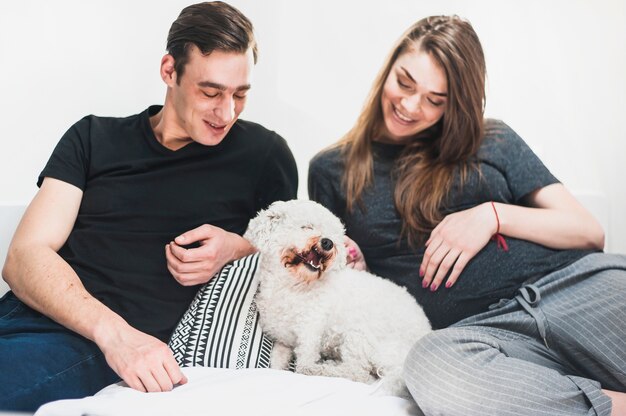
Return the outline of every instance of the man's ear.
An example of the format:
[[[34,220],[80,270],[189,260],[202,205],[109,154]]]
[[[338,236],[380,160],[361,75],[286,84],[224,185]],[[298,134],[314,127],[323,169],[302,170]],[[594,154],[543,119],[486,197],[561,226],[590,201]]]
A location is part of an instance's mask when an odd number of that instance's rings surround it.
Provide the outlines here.
[[[175,60],[173,56],[169,54],[165,54],[161,59],[160,72],[161,77],[166,84],[170,87],[173,87],[177,82],[177,74],[175,68]]]

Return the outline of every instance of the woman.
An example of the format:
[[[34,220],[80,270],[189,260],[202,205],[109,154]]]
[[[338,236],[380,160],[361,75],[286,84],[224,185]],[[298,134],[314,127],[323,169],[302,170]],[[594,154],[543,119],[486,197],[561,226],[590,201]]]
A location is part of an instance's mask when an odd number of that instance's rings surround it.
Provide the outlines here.
[[[555,415],[626,414],[626,370],[626,331],[622,322],[626,317],[626,257],[600,254],[605,242],[602,228],[507,125],[499,121],[482,119],[485,99],[485,60],[478,37],[469,23],[457,17],[436,16],[423,19],[408,29],[396,44],[378,76],[358,121],[339,143],[317,155],[309,165],[309,196],[332,210],[346,225],[353,267],[365,268],[406,287],[424,308],[435,328],[447,328],[420,339],[407,358],[404,377],[412,394],[425,414],[466,415],[543,414]]]

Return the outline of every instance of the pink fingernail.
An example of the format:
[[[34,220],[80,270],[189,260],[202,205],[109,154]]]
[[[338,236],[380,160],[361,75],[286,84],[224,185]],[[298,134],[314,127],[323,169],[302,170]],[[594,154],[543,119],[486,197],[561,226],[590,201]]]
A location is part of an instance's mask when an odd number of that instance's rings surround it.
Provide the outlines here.
[[[437,284],[433,283],[430,287],[430,291],[433,292],[437,290],[438,286]]]
[[[423,288],[425,288],[429,286],[429,282],[425,280],[423,280],[422,285]]]
[[[424,277],[425,274],[423,270],[421,268],[419,271],[419,275],[420,277]]]
[[[357,252],[355,248],[354,247],[350,247],[348,251],[350,255],[350,256],[355,257]]]
[[[447,281],[445,287],[448,288],[452,287],[453,283],[448,281],[448,283]]]

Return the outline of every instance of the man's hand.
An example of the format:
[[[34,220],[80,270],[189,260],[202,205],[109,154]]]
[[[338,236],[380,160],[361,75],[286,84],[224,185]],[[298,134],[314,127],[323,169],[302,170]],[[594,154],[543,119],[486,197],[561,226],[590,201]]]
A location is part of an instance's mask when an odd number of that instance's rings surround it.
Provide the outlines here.
[[[144,392],[162,392],[171,391],[175,385],[181,385],[187,383],[187,379],[176,362],[168,346],[156,338],[139,331],[127,325],[124,330],[115,332],[106,336],[106,341],[101,341],[98,345],[102,350],[109,365],[131,388]]]
[[[422,284],[424,288],[430,287],[430,291],[436,291],[441,285],[446,275],[451,272],[444,287],[450,288],[456,281],[467,264],[488,242],[497,229],[496,219],[490,203],[484,203],[475,207],[447,215],[433,230],[426,244],[426,248],[420,268],[420,276],[423,277]]]
[[[206,224],[184,233],[165,246],[165,250],[168,270],[181,285],[188,286],[206,283],[227,263],[254,252],[254,248],[244,239],[240,236],[217,227]],[[182,247],[198,242],[199,247],[191,248]]]
[[[359,270],[367,270],[367,265],[365,261],[364,257],[359,247],[356,242],[349,238],[350,237],[345,236],[344,244],[347,250],[347,266],[354,269]]]

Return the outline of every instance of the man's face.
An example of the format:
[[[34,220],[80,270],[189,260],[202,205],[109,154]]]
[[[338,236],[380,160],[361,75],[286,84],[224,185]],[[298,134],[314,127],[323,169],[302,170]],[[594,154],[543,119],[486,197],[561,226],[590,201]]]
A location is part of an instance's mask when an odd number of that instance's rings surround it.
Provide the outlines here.
[[[172,137],[182,145],[192,140],[201,144],[210,146],[219,144],[227,134],[244,108],[248,91],[250,89],[251,75],[254,64],[252,50],[246,53],[226,52],[216,50],[205,56],[193,44],[189,49],[189,58],[181,78],[174,72],[168,95],[171,100],[174,116],[171,120],[175,121],[167,129],[169,133],[167,136]]]

